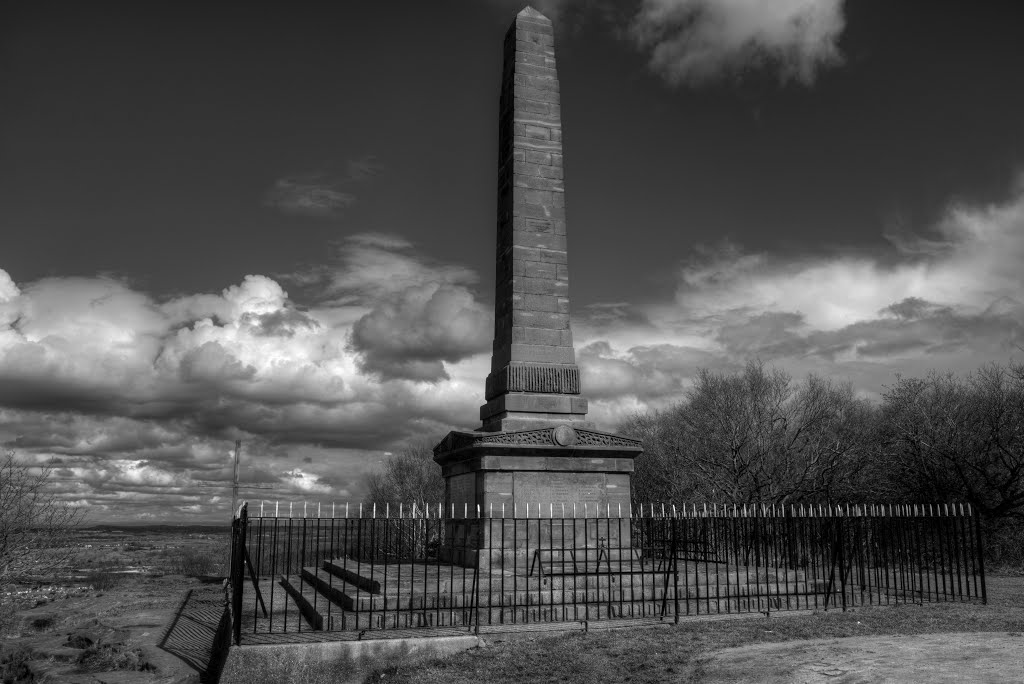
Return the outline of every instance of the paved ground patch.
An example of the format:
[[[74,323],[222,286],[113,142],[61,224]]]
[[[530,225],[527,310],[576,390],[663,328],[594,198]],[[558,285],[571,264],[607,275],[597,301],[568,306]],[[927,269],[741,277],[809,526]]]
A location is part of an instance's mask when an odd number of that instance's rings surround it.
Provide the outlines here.
[[[956,633],[898,636],[853,637],[838,639],[796,641],[746,646],[721,650],[705,660],[702,682],[713,683],[820,684],[874,684],[878,683],[937,684],[970,682],[974,684],[1024,682],[1024,632],[992,632],[988,633]]]

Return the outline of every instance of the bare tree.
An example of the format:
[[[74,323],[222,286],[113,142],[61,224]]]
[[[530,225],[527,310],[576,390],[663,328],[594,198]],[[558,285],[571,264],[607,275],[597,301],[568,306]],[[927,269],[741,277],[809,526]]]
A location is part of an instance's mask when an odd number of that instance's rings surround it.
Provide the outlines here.
[[[1024,517],[1024,367],[1012,364],[1007,368],[992,364],[983,367],[965,379],[933,373],[921,380],[897,376],[897,384],[887,389],[882,410],[880,451],[890,464],[892,485],[895,493],[924,500],[966,500],[987,518]]]
[[[683,431],[678,421],[674,419],[674,409],[669,411],[655,411],[633,414],[616,428],[618,432],[642,440],[644,452],[636,459],[631,485],[633,498],[637,503],[678,502],[691,500],[696,485],[694,473],[685,467]]]
[[[432,448],[426,441],[408,445],[386,459],[381,470],[373,472],[367,477],[368,502],[380,505],[402,503],[407,505],[414,503],[421,508],[425,505],[436,505],[444,500],[444,483],[440,466],[434,462]]]
[[[766,371],[762,362],[749,362],[742,374],[726,375],[700,370],[686,405],[680,407],[679,416],[691,443],[689,465],[699,476],[703,497],[723,497],[732,501],[780,503],[850,497],[847,486],[862,462],[862,455],[868,450],[871,410],[867,403],[854,397],[851,384],[839,386],[811,374],[802,385],[794,387],[791,378],[781,370]]]
[[[35,467],[18,462],[13,452],[6,452],[0,464],[0,585],[26,573],[43,571],[48,572],[68,559],[73,550],[70,544],[71,534],[82,518],[80,511],[58,500],[48,486],[52,470],[49,466]]]
[[[664,413],[632,418],[622,429],[652,441],[654,448],[637,463],[638,483],[651,494],[675,501],[685,498],[738,502],[787,503],[810,500],[821,501],[853,498],[857,491],[853,484],[870,448],[872,410],[866,401],[855,399],[851,385],[837,385],[812,375],[798,387],[781,369],[766,370],[762,362],[749,362],[742,373],[726,374],[700,369],[686,400]]]

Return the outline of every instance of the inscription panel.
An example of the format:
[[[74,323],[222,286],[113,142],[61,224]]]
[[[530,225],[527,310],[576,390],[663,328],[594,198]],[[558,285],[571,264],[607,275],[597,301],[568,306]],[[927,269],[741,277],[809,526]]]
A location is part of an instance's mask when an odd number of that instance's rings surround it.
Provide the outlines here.
[[[519,504],[567,504],[603,503],[607,501],[606,478],[605,473],[515,472],[513,479],[514,500]]]
[[[468,505],[470,518],[476,516],[476,473],[469,473],[448,478],[449,495],[448,500],[450,505],[454,504],[456,517],[462,517]]]

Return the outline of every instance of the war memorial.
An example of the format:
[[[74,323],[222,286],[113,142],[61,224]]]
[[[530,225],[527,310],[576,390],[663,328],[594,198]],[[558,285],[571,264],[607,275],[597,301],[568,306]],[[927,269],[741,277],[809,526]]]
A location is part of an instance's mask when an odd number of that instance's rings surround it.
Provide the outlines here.
[[[678,622],[681,616],[828,609],[927,601],[984,601],[985,589],[978,521],[969,509],[898,506],[814,507],[635,501],[630,476],[643,447],[638,440],[604,431],[587,420],[588,406],[575,357],[570,317],[568,239],[559,88],[552,23],[529,6],[518,14],[505,36],[501,79],[497,176],[495,319],[490,374],[480,382],[484,393],[476,430],[449,432],[433,450],[445,480],[445,501],[345,507],[322,517],[252,516],[244,505],[233,522],[230,620],[233,644],[249,645],[382,638],[398,634],[459,634],[528,629],[544,625],[574,630],[607,621]]]
[[[479,517],[530,511],[532,505],[536,514],[564,516],[565,510],[627,518],[632,500],[629,480],[635,457],[641,453],[640,441],[596,430],[587,417],[588,402],[581,393],[580,372],[576,363],[570,322],[568,245],[559,90],[551,21],[529,7],[520,13],[505,37],[499,120],[498,189],[496,258],[495,325],[490,373],[485,381],[485,402],[480,409],[481,427],[473,432],[452,431],[434,448],[435,458],[442,468],[446,484],[446,506],[457,515]],[[619,525],[607,530],[617,547]],[[493,546],[484,525],[481,544]]]

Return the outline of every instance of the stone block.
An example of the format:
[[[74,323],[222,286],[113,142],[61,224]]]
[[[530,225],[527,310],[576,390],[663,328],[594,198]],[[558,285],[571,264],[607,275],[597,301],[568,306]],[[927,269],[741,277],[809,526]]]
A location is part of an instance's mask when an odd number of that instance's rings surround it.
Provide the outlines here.
[[[568,290],[568,281],[560,281],[556,279],[543,278],[513,277],[511,281],[511,290],[515,293],[534,295],[567,296]]]
[[[566,233],[566,223],[564,219],[539,219],[523,216],[514,216],[512,220],[511,225],[513,230],[532,232],[550,232],[556,235],[560,235],[564,236]],[[560,260],[554,256],[549,257],[551,258],[541,257],[534,260],[542,260],[554,263],[565,263],[565,260]]]
[[[527,188],[521,188],[517,187],[513,189],[513,205],[521,203],[546,206],[545,205],[557,206],[554,192],[550,190],[538,190]]]
[[[489,402],[499,411],[506,411],[536,413],[570,413],[570,395],[514,393],[502,395]]]
[[[553,46],[547,46],[529,41],[516,40],[515,45],[515,49],[516,53],[521,53],[539,55],[550,56],[553,60],[555,56]]]
[[[556,267],[556,278],[562,280],[568,280],[568,269],[567,265],[558,264]]]
[[[552,55],[546,54],[538,54],[523,52],[517,52],[514,56],[514,63],[519,64],[527,64],[552,68],[556,68],[556,61]]]
[[[550,165],[552,162],[552,152],[541,150],[535,150],[524,147],[520,147],[512,149],[512,159],[515,161],[521,161],[543,165]]]
[[[540,260],[545,263],[552,263],[558,265],[567,265],[567,252],[564,250],[555,250],[545,249],[543,250],[538,250],[540,256]],[[554,222],[555,234],[564,236],[564,222]],[[559,230],[559,225],[563,226],[562,230]]]
[[[527,42],[549,47],[554,47],[554,37],[552,32],[546,31],[537,31],[531,30],[527,22],[517,23],[516,30],[516,38],[517,42]]]
[[[537,88],[525,85],[516,84],[515,89],[515,95],[516,99],[522,98],[525,99],[556,104],[560,104],[560,100],[559,91],[555,90]]]
[[[542,164],[530,163],[523,161],[514,161],[509,172],[502,171],[503,174],[508,175],[511,173],[522,176],[530,176],[551,179],[563,180],[563,169]]]
[[[537,233],[529,231],[513,231],[513,243],[521,246],[553,250],[566,251],[566,237],[547,233]],[[568,280],[567,269],[566,267],[566,275],[564,279]]]
[[[561,310],[560,301],[561,298],[551,295],[541,295],[535,294],[513,293],[512,300],[515,307],[533,311],[556,312]],[[566,304],[568,303],[568,299],[564,297]]]
[[[509,256],[498,258],[511,260],[512,258],[527,261],[534,261],[557,264],[567,264],[567,256],[566,252],[559,250],[553,250],[529,247],[522,245],[512,245],[504,253]],[[556,235],[563,231],[558,231],[558,223],[564,224],[564,222],[551,222],[555,229]],[[504,270],[506,267],[504,263],[499,266]],[[509,264],[508,269],[512,268]]]
[[[533,345],[558,346],[571,346],[571,332],[564,330],[555,330],[536,328],[514,327],[511,331],[511,343]],[[568,344],[566,344],[566,337],[570,338]]]
[[[513,485],[513,474],[510,472],[496,472],[492,471],[487,473],[484,479],[483,491],[488,492],[500,492],[504,491],[511,494]],[[627,485],[629,480],[627,475],[626,479]]]
[[[539,175],[546,178],[564,180],[564,173],[563,168],[551,166],[538,165]]]
[[[520,98],[513,98],[513,105],[514,109],[511,115],[514,119],[516,113],[529,114],[539,114],[556,118],[560,121],[560,105],[553,103]]]
[[[557,81],[557,72],[553,66],[543,65],[538,65],[519,62],[513,62],[512,68],[514,69],[514,74],[518,74],[556,79]]]
[[[571,400],[571,413],[579,413],[586,414],[588,411],[588,399],[578,396],[574,396]]]
[[[513,182],[514,186],[529,189],[544,190],[554,192],[564,192],[564,185],[562,180],[519,174],[515,174]]]
[[[514,135],[512,143],[514,148],[528,149],[545,152],[561,153],[562,149],[561,142],[548,139],[533,138],[522,135]]]
[[[548,91],[560,91],[559,81],[555,78],[551,76],[539,76],[517,73],[513,73],[513,81],[517,90],[521,87],[528,87]]]
[[[520,17],[515,22],[516,40],[529,40],[530,38],[523,36],[538,36],[544,39],[544,44],[549,45],[554,45],[553,27],[551,23],[542,21],[539,17],[532,20]]]
[[[537,140],[542,140],[546,141],[551,140],[553,128],[541,125],[520,123],[514,123],[514,129],[516,138],[527,138]]]
[[[513,261],[513,275],[533,278],[554,279],[559,265],[540,262],[522,261]]]
[[[549,113],[518,110],[511,115],[509,120],[513,123],[518,124],[528,124],[544,126],[557,129],[561,129],[561,123],[558,115]],[[507,122],[503,121],[501,125],[507,127]]]
[[[553,151],[550,158],[550,166],[561,167],[563,166],[563,157],[561,152],[554,153]]]
[[[573,348],[559,347],[552,347],[540,345],[529,345],[512,343],[510,347],[510,361],[518,361],[544,363],[573,364],[575,360]]]
[[[513,310],[511,314],[513,327],[521,326],[528,327],[555,329],[570,329],[569,314],[529,311]]]
[[[593,423],[586,420],[585,416],[573,414],[510,413],[505,412],[491,416],[484,420],[482,429],[486,431],[502,431],[523,430],[555,426],[561,424],[569,424],[582,429],[596,429]]]

